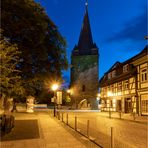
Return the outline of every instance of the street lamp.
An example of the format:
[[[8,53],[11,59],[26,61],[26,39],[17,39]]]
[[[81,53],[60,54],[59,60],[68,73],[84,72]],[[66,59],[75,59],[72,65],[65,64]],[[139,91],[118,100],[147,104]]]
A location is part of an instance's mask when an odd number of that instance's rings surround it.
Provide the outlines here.
[[[70,94],[70,89],[69,90],[68,88],[67,93]]]
[[[52,89],[54,92],[54,116],[55,118],[56,108],[56,91],[58,88],[59,87],[58,84],[54,84],[52,85]]]

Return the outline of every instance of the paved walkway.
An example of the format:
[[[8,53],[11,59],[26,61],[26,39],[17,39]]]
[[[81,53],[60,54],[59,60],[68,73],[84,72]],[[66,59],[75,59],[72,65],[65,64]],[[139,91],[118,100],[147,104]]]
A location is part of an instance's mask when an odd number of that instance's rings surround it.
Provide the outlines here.
[[[74,131],[70,128],[53,117],[48,114],[50,113],[44,112],[36,112],[31,114],[27,113],[14,113],[15,118],[16,122],[16,126],[12,131],[12,132],[4,136],[1,140],[0,147],[5,148],[98,148],[95,144],[91,142],[87,139],[82,136],[78,133]],[[38,133],[39,130],[39,135]]]

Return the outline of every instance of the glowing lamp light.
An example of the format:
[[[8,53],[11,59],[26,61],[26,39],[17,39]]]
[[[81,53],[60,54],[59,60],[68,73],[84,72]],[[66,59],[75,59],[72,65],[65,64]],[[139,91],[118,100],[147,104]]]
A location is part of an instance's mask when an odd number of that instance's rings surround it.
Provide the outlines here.
[[[101,94],[99,92],[97,96],[100,97],[101,97]]]
[[[69,88],[67,91],[67,93],[70,93],[71,92]]]
[[[108,97],[113,96],[112,92],[108,91],[110,92],[107,92],[107,95]]]
[[[58,87],[58,84],[53,84],[52,87],[53,92],[54,91],[58,89],[59,85]]]

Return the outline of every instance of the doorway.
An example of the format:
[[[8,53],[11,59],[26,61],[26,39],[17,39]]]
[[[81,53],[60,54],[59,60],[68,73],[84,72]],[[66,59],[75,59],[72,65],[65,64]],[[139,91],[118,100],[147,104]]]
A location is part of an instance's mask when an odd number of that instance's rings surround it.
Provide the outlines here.
[[[132,105],[131,98],[125,98],[125,113],[130,113],[132,108]]]

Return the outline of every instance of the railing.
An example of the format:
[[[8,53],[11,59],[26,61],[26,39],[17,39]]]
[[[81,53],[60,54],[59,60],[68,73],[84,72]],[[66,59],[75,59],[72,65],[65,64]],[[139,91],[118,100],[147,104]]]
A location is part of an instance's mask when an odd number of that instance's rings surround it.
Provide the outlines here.
[[[96,130],[97,125],[93,118],[85,119],[87,118],[80,115],[76,115],[73,113],[69,113],[57,111],[56,113],[56,117],[68,126],[75,130],[75,131],[79,133],[90,140],[90,141],[94,143],[98,146],[104,148],[114,148],[115,143],[114,140],[114,128],[112,127],[109,128],[111,129],[106,129],[107,134],[105,134],[100,130],[101,131]],[[54,114],[53,113],[52,110],[50,113]],[[105,138],[105,142],[104,140]]]
[[[99,112],[91,114],[90,112],[81,113],[75,112],[57,110],[56,115],[57,118],[68,126],[75,130],[77,132],[84,136],[94,143],[100,147],[107,148],[125,148],[123,147],[129,148],[133,147],[134,143],[129,141],[130,137],[127,136],[130,129],[126,128],[124,130],[124,126],[120,126],[126,122],[119,122],[120,120],[110,120],[113,118],[124,119],[124,115],[120,112],[119,113],[115,112],[111,112],[111,117],[106,111],[103,116],[102,112],[101,115]],[[118,126],[115,126],[119,123],[120,124],[122,124]],[[49,112],[53,115],[53,111]],[[138,127],[136,123],[135,127]],[[116,123],[113,123],[116,121],[118,122]],[[99,118],[95,117],[98,116]],[[137,140],[136,143],[137,145]]]

